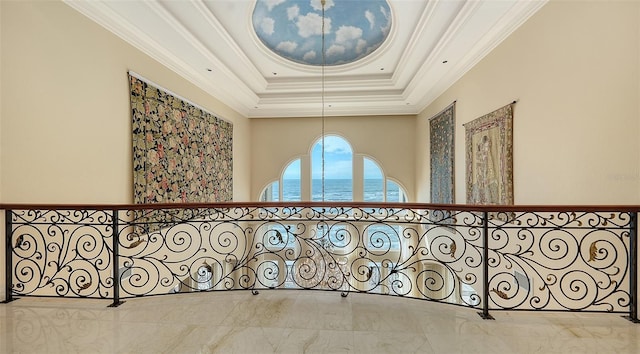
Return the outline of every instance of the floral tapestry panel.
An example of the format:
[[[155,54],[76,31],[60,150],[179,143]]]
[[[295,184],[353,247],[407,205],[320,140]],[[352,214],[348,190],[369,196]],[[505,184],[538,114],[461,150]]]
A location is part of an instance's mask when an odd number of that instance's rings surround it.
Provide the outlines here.
[[[233,129],[232,124],[217,117],[136,77],[129,75],[131,104],[132,111],[133,145],[134,203],[172,203],[232,201],[232,143]]]
[[[442,204],[452,204],[455,202],[454,197],[454,144],[455,110],[455,101],[441,112],[430,119],[430,171],[431,203]]]
[[[513,191],[513,135],[512,131],[513,111],[512,103],[493,112],[465,124],[466,146],[466,175],[467,179],[466,192],[466,199],[468,204],[478,204],[485,205],[489,204],[510,205],[514,204]]]

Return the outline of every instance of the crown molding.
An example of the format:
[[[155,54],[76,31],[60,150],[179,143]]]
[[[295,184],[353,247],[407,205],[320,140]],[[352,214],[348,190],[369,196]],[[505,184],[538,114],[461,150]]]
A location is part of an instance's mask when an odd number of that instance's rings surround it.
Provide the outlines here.
[[[242,115],[249,117],[312,117],[321,114],[321,96],[333,106],[325,108],[325,114],[336,116],[371,114],[376,115],[419,114],[545,4],[548,0],[491,2],[483,1],[445,2],[437,1],[403,3],[399,0],[390,0],[392,25],[388,38],[375,52],[353,63],[324,67],[304,65],[281,58],[266,48],[254,33],[250,19],[255,0],[235,0],[231,2],[196,0],[169,2],[154,0],[133,3],[83,0],[62,0],[68,5]],[[134,21],[142,9],[146,11],[144,21]]]

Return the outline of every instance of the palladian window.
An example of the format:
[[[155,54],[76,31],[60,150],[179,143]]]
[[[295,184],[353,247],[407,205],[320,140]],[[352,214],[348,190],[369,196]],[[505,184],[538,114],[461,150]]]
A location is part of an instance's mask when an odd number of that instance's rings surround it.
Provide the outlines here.
[[[271,182],[264,188],[260,196],[260,201],[353,201],[376,202],[407,202],[406,193],[399,183],[387,177],[381,167],[373,157],[368,157],[354,153],[348,140],[336,135],[326,135],[324,139],[320,138],[310,148],[310,153],[293,160],[284,168],[282,173],[277,180]],[[307,171],[302,171],[302,166],[310,166]]]

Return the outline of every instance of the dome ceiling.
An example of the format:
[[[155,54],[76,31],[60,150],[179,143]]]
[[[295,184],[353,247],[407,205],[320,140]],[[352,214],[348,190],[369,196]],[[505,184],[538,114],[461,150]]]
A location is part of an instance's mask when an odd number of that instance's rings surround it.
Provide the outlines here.
[[[271,51],[291,61],[308,65],[338,65],[354,62],[374,52],[387,38],[392,25],[391,9],[386,0],[357,1],[335,0],[326,0],[324,8],[324,24],[325,32],[323,48],[322,24],[323,8],[320,0],[257,0],[252,17],[252,24],[258,38]],[[324,48],[325,54],[324,63],[322,53]]]

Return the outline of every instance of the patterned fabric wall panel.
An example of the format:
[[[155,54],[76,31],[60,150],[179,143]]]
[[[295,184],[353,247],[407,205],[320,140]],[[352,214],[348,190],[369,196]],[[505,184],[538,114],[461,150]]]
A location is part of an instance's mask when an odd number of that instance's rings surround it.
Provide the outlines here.
[[[466,192],[466,199],[468,204],[491,204],[510,205],[514,204],[513,189],[513,135],[512,128],[513,112],[512,103],[499,109],[465,124],[466,133],[466,175],[467,179]]]
[[[132,115],[133,145],[134,203],[171,203],[232,201],[233,192],[232,173],[232,145],[233,127],[231,123],[218,118],[209,113],[138,78],[129,75]]]
[[[444,204],[452,204],[455,202],[454,193],[454,168],[455,106],[454,102],[438,114],[430,119],[430,169],[431,203]]]

